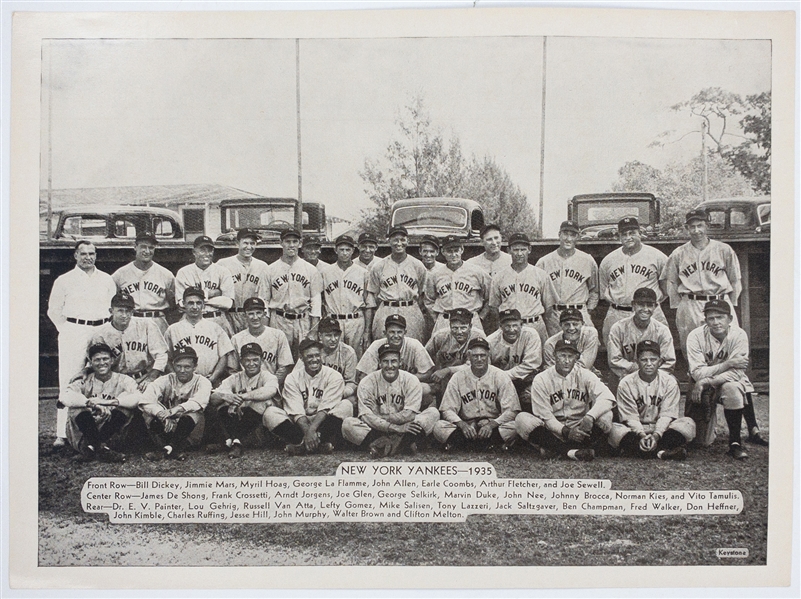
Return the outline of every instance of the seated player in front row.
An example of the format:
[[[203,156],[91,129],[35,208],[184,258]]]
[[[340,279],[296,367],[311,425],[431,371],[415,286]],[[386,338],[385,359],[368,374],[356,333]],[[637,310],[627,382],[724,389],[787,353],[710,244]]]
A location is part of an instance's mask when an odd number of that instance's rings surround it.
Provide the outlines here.
[[[280,404],[280,398],[278,394],[278,381],[275,375],[262,368],[263,349],[256,343],[248,343],[241,347],[239,358],[243,370],[233,374],[224,380],[218,388],[211,393],[209,408],[217,411],[217,417],[230,458],[240,458],[243,452],[240,441],[262,424],[262,419],[267,407]]]
[[[293,371],[287,376],[283,391],[284,408],[272,406],[265,410],[263,421],[267,428],[286,443],[285,451],[294,456],[316,453],[331,454],[341,439],[342,421],[353,414],[353,404],[343,397],[345,385],[343,378],[337,371],[323,364],[322,357],[322,345],[318,340],[306,339],[300,343],[298,350],[304,367]]]
[[[569,308],[562,311],[559,316],[560,332],[548,338],[543,347],[543,362],[546,367],[554,366],[555,360],[554,356],[556,344],[560,340],[569,340],[575,343],[580,352],[578,362],[579,366],[593,370],[599,346],[599,339],[597,330],[592,326],[584,324],[582,312],[573,308]]]
[[[522,406],[526,405],[531,406],[530,391],[531,384],[542,363],[542,349],[540,336],[536,328],[524,327],[520,313],[517,309],[501,310],[499,316],[500,328],[487,338],[490,348],[491,364],[503,370],[511,377]]]
[[[413,454],[417,452],[417,439],[421,436],[429,435],[439,418],[439,412],[433,406],[421,411],[422,387],[418,379],[410,373],[400,369],[400,349],[384,343],[379,350],[380,370],[367,375],[359,384],[358,391],[359,417],[346,418],[343,423],[342,432],[344,438],[355,445],[367,446],[372,457],[382,457],[407,450]]]
[[[558,340],[555,349],[555,364],[535,377],[531,391],[533,413],[521,412],[516,419],[516,426],[519,436],[530,443],[568,458],[579,461],[591,461],[595,456],[595,451],[606,445],[612,422],[612,410],[615,404],[615,398],[609,390],[593,372],[577,365],[580,352],[575,340]]]
[[[686,445],[695,438],[695,424],[690,417],[679,417],[680,390],[676,379],[661,368],[663,360],[659,343],[653,340],[643,340],[637,346],[637,357],[638,371],[625,376],[620,382],[617,391],[617,407],[621,423],[613,423],[609,438],[610,446],[621,449],[624,454],[646,458],[653,457],[664,460],[684,460],[687,455]],[[622,321],[618,321],[612,328],[616,327]]]
[[[112,371],[113,352],[107,344],[100,343],[91,345],[88,349],[91,372],[84,377],[72,381],[62,397],[62,401],[68,409],[67,431],[67,441],[79,454],[76,461],[89,461],[96,459],[107,462],[125,462],[125,456],[109,448],[108,443],[113,436],[119,434],[131,420],[141,397],[134,379],[126,375]]]
[[[173,352],[172,365],[173,372],[158,378],[148,386],[139,405],[142,411],[152,439],[159,449],[146,454],[145,458],[153,462],[163,459],[186,460],[186,455],[183,451],[187,444],[198,444],[202,436],[205,422],[204,411],[210,400],[211,384],[207,378],[196,373],[198,357],[194,349],[188,346],[178,348]]]
[[[520,404],[512,381],[505,372],[490,364],[490,346],[485,338],[474,338],[469,343],[468,349],[470,365],[456,372],[451,378],[440,405],[442,419],[435,424],[433,434],[435,439],[442,444],[446,452],[468,444],[485,449],[495,445],[507,446],[516,438],[515,417],[520,410]]]

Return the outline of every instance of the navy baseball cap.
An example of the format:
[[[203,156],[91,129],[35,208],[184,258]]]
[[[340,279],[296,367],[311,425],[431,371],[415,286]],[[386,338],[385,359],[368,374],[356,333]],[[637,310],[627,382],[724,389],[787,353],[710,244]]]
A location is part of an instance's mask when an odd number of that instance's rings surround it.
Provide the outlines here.
[[[144,242],[150,243],[154,245],[158,244],[158,240],[154,235],[150,233],[145,232],[137,234],[135,241],[135,245]]]
[[[185,300],[189,297],[193,296],[201,298],[205,301],[205,294],[203,290],[198,287],[192,287],[188,287],[184,290],[183,295],[183,299]]]
[[[378,240],[376,236],[371,233],[366,233],[359,234],[358,241],[359,244],[367,243],[371,243],[378,244]]]
[[[502,323],[508,320],[521,320],[521,316],[520,312],[516,309],[506,309],[508,310],[503,310],[499,312],[499,322]]]
[[[556,342],[554,351],[556,352],[567,349],[579,354],[581,353],[575,340],[568,340],[561,338]]]
[[[189,358],[193,360],[197,365],[198,357],[196,351],[190,346],[184,346],[184,347],[177,348],[173,354],[172,362],[176,362],[180,359],[185,358]]]
[[[387,237],[390,238],[395,235],[402,235],[408,237],[408,233],[407,229],[403,226],[396,225],[391,227],[388,232]]]
[[[347,235],[341,235],[336,238],[335,243],[335,247],[342,245],[348,245],[354,248],[356,247],[356,243],[351,236]]]
[[[383,356],[389,353],[393,353],[399,355],[400,355],[400,347],[394,347],[387,343],[381,345],[378,349],[378,355],[380,360]]]
[[[258,343],[252,342],[246,344],[241,347],[240,352],[240,357],[244,357],[246,355],[255,355],[261,357],[263,353],[261,346]]]
[[[302,235],[299,231],[293,228],[292,228],[281,231],[280,240],[282,241],[289,237],[294,237],[300,240],[302,239]]]
[[[462,308],[458,308],[449,311],[448,313],[450,321],[458,321],[467,323],[471,323],[473,318],[473,313],[466,309]]]
[[[659,345],[656,341],[652,340],[643,340],[637,344],[636,353],[638,357],[643,353],[647,351],[653,352],[661,357],[661,349]]]
[[[257,297],[253,297],[246,299],[243,305],[243,308],[246,312],[252,310],[266,310],[266,304],[261,298]]]
[[[441,246],[443,249],[456,246],[461,247],[464,245],[464,240],[460,237],[453,235],[447,235],[442,241]]]
[[[424,235],[420,241],[420,245],[426,244],[430,245],[434,247],[438,250],[440,247],[440,242],[435,236],[431,235]]]
[[[561,223],[560,228],[560,232],[565,231],[571,231],[576,233],[580,233],[580,229],[576,221],[572,220],[566,220]]]
[[[477,337],[472,339],[468,342],[467,350],[471,350],[475,348],[482,348],[488,351],[490,350],[490,346],[488,342],[485,338],[481,337]]]
[[[629,230],[639,230],[640,226],[638,220],[634,217],[625,217],[618,222],[618,228],[619,234]]]
[[[649,288],[639,288],[633,293],[632,303],[639,303],[648,302],[657,303],[657,297],[656,293],[653,289]]]
[[[317,339],[307,338],[300,342],[298,350],[299,353],[302,357],[306,351],[313,348],[322,349],[322,345]]]
[[[391,325],[399,326],[405,329],[407,328],[407,323],[405,317],[399,314],[392,314],[387,316],[385,320],[385,329]]]
[[[337,320],[329,317],[324,317],[326,318],[321,319],[318,326],[318,333],[328,333],[332,332],[339,333],[341,332],[341,326]]]
[[[97,343],[93,344],[88,348],[87,353],[90,359],[94,357],[97,353],[107,353],[113,357],[114,355],[113,351],[110,346],[105,343]]]
[[[250,238],[257,242],[261,239],[260,235],[256,232],[250,229],[245,228],[238,231],[237,236],[237,240],[239,241],[246,238]]]
[[[705,210],[701,209],[695,209],[690,211],[686,214],[685,223],[690,224],[694,220],[701,220],[705,222],[709,222],[709,215]]]
[[[560,324],[567,321],[576,320],[583,322],[583,316],[579,309],[572,308],[568,308],[561,312],[559,320]]]
[[[727,315],[731,315],[731,307],[729,303],[724,300],[715,299],[707,302],[704,307],[704,314],[711,312],[719,313]]]
[[[122,307],[131,309],[135,309],[135,302],[132,296],[126,293],[116,293],[111,300],[111,307]]]
[[[524,244],[529,247],[531,243],[527,235],[523,233],[514,233],[509,236],[508,245],[510,247],[517,244]]]
[[[203,246],[209,246],[213,248],[215,247],[213,240],[209,237],[204,235],[198,237],[194,240],[193,247],[196,249]]]
[[[316,237],[310,236],[303,239],[303,247],[307,247],[316,246],[320,247],[322,245],[320,240]]]

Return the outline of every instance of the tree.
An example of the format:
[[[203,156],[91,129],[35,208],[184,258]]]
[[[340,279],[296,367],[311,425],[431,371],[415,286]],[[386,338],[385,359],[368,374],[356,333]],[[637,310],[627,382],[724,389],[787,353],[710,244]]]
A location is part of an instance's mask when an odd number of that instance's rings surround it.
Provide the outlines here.
[[[459,197],[477,200],[482,206],[487,222],[497,223],[505,230],[524,230],[530,232],[536,231],[536,220],[526,197],[504,169],[491,157],[465,159],[459,139],[455,136],[446,141],[439,130],[434,130],[422,96],[415,96],[403,109],[396,119],[400,135],[388,144],[383,159],[365,159],[364,167],[359,174],[365,184],[365,192],[374,206],[361,212],[362,219],[359,228],[382,237],[387,233],[392,205],[397,200],[420,197]]]

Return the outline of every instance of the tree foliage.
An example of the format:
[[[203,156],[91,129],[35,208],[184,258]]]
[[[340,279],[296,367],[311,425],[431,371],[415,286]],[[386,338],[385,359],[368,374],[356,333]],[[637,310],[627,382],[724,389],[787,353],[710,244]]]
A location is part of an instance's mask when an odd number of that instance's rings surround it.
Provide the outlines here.
[[[402,110],[396,119],[398,137],[389,143],[382,159],[365,159],[364,168],[358,173],[365,184],[365,192],[374,206],[362,211],[359,228],[382,237],[386,235],[392,206],[397,200],[421,197],[457,197],[475,200],[482,205],[486,222],[498,223],[504,231],[524,231],[532,235],[536,229],[536,219],[525,195],[492,156],[464,158],[458,136],[446,140],[440,131],[434,128],[422,97],[417,95]]]

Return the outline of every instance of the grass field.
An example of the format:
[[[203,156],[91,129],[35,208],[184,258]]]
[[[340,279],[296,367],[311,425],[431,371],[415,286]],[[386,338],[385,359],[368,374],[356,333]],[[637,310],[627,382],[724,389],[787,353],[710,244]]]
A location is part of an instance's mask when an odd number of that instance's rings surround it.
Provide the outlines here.
[[[53,400],[40,401],[39,524],[39,562],[41,566],[136,565],[427,565],[450,566],[677,565],[766,564],[767,531],[768,448],[747,446],[751,458],[737,463],[726,456],[725,431],[712,447],[693,451],[685,462],[644,461],[627,458],[599,458],[590,464],[538,458],[524,448],[511,454],[469,453],[452,456],[428,449],[408,461],[487,461],[494,465],[499,478],[583,478],[610,479],[615,490],[740,490],[744,497],[744,509],[740,515],[639,517],[601,516],[471,516],[463,523],[164,524],[160,525],[109,524],[105,515],[85,514],[80,507],[80,490],[90,476],[256,476],[333,475],[340,461],[368,461],[365,452],[340,452],[330,456],[290,457],[274,449],[252,449],[240,461],[193,452],[186,462],[148,462],[140,455],[131,455],[125,464],[75,464],[68,453],[49,455],[56,420]],[[763,433],[768,433],[768,395],[760,395],[755,401]],[[714,552],[718,548],[748,548],[748,559],[719,559]]]

